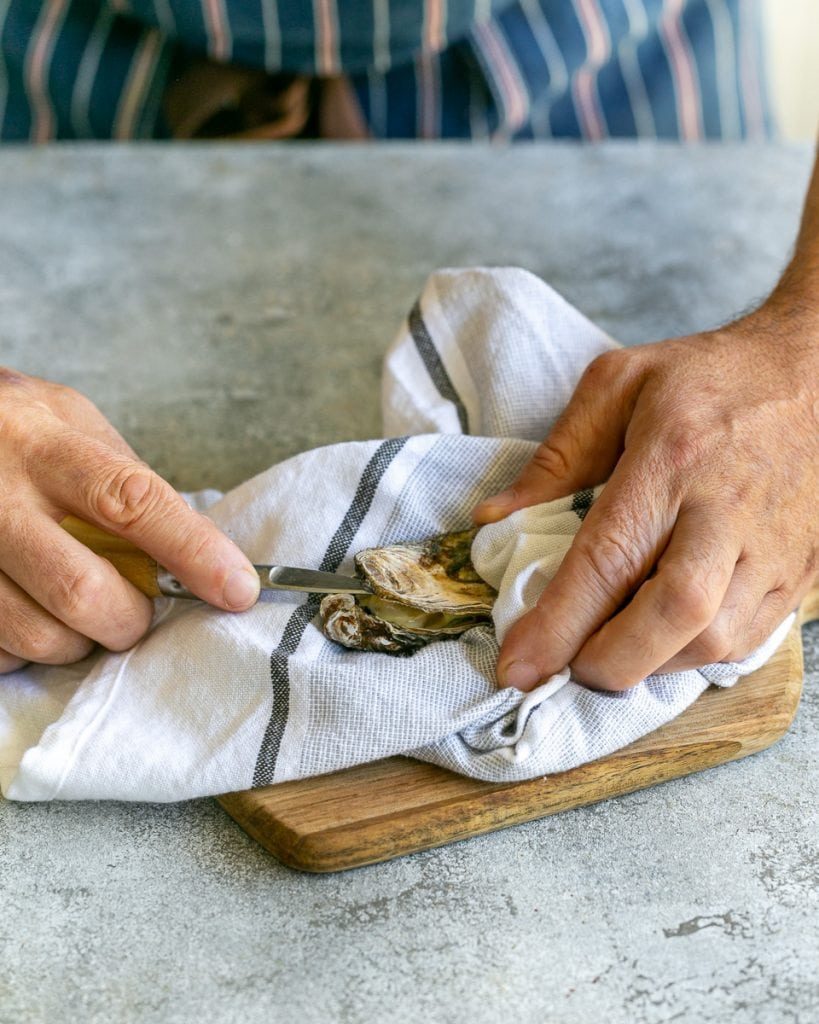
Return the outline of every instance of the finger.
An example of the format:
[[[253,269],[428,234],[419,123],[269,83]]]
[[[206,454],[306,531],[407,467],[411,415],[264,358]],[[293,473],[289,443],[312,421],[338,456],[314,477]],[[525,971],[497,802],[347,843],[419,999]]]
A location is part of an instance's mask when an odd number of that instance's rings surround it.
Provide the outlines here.
[[[115,451],[130,458],[137,460],[138,456],[117,430],[94,404],[82,394],[69,387],[42,380],[38,382],[49,391],[49,404],[54,413],[61,418],[66,425],[105,443]]]
[[[618,690],[633,686],[674,657],[712,624],[727,592],[740,551],[740,545],[720,533],[710,515],[703,509],[689,509],[681,513],[655,575],[643,584],[626,607],[585,642],[572,664],[573,673],[578,680],[599,689]]]
[[[772,588],[764,597],[757,613],[750,625],[745,641],[732,650],[727,660],[735,662],[747,657],[763,644],[792,612],[797,611],[802,600],[812,586],[812,581],[795,593],[790,586]]]
[[[25,659],[19,658],[10,654],[6,651],[0,649],[0,675],[8,674],[16,671],[28,663]]]
[[[609,619],[651,572],[668,539],[677,513],[662,493],[653,489],[652,481],[658,476],[626,452],[608,484],[589,511],[555,575],[532,610],[521,618],[507,633],[499,655],[498,676],[500,685],[529,690],[570,663],[591,635]]]
[[[169,485],[145,465],[112,451],[108,446],[78,433],[66,431],[61,438],[48,438],[45,447],[46,464],[41,459],[35,472],[38,486],[57,505],[135,544],[167,569],[200,598],[214,605],[230,610],[242,610],[253,604],[259,595],[259,577],[246,557],[210,520],[191,509]],[[54,445],[62,452],[59,461],[53,458]]]
[[[152,602],[121,576],[110,562],[98,556],[63,530],[45,514],[32,514],[27,508],[24,516],[7,510],[0,517],[1,532],[6,542],[0,555],[0,568],[42,607],[71,629],[113,650],[125,650],[132,646],[150,627],[153,609]]]
[[[26,593],[7,577],[0,572],[0,647],[12,665],[17,659],[18,665],[28,661],[46,664],[67,664],[80,660],[88,655],[93,648],[94,642],[70,629],[43,609]],[[2,671],[12,671],[8,666]]]
[[[634,369],[630,369],[622,350],[615,350],[598,357],[586,369],[568,405],[531,460],[507,490],[484,500],[473,510],[473,519],[480,524],[494,522],[521,508],[566,496],[575,491],[594,486],[605,481],[611,473],[622,451],[625,434],[639,390],[639,377],[636,372],[637,362],[630,353]]]
[[[811,585],[807,580],[804,587],[780,586],[769,587],[762,577],[748,568],[748,561],[742,560],[738,564],[722,605],[710,626],[682,651],[661,667],[663,672],[684,671],[719,662],[732,662],[741,661],[762,645],[792,610],[796,607]]]
[[[731,660],[733,654],[745,645],[750,637],[752,624],[756,618],[768,592],[767,583],[747,559],[739,558],[721,605],[710,624],[697,637],[660,667],[663,672],[683,671],[722,661]]]

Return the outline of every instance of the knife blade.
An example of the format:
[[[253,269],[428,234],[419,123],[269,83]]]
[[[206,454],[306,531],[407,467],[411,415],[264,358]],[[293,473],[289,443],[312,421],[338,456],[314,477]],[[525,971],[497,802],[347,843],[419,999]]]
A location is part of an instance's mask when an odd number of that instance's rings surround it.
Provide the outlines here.
[[[149,597],[166,596],[198,600],[197,596],[185,588],[179,580],[133,544],[70,515],[61,522],[61,527],[97,554],[109,560],[121,574]],[[372,589],[363,579],[312,569],[279,565],[255,565],[262,591],[290,591],[314,593],[335,593],[372,594]]]
[[[290,591],[328,594],[333,593],[372,594],[372,589],[367,583],[359,578],[304,568],[278,565],[253,565],[259,576],[261,589],[265,591]],[[156,579],[159,590],[162,595],[181,598],[198,599],[196,595],[186,589],[172,574],[157,566]]]

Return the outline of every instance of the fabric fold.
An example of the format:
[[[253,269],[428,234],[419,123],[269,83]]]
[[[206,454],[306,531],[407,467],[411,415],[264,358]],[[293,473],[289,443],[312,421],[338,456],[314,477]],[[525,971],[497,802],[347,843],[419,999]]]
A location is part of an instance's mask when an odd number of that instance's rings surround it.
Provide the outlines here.
[[[628,692],[607,694],[588,691],[561,673],[530,694],[495,688],[498,636],[535,601],[562,558],[594,494],[585,493],[524,511],[480,531],[473,552],[476,565],[499,589],[494,628],[484,625],[401,658],[342,649],[326,639],[318,627],[316,598],[282,593],[266,596],[250,611],[233,616],[196,602],[162,600],[152,630],[135,648],[123,654],[100,652],[69,668],[29,667],[4,678],[0,693],[0,785],[5,796],[20,800],[77,799],[178,800],[303,778],[402,752],[490,782],[523,779],[571,768],[617,749],[680,714],[711,682],[729,686],[771,656],[791,623],[786,621],[761,649],[743,663],[651,677]],[[384,440],[332,445],[288,459],[214,501],[207,513],[257,562],[281,562],[349,573],[359,549],[421,538],[468,526],[473,505],[512,482],[564,406],[587,363],[616,344],[536,277],[520,269],[443,270],[433,275],[386,356],[383,381]]]

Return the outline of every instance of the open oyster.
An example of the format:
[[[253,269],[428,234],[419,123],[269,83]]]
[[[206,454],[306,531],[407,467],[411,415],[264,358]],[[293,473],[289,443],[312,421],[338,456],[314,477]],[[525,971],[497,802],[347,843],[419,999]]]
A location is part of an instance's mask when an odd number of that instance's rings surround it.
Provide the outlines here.
[[[325,635],[346,647],[388,653],[408,653],[432,641],[458,636],[475,625],[490,621],[496,591],[479,577],[471,563],[471,547],[476,529],[435,536],[424,542],[365,549],[354,558],[358,575],[370,583],[374,595],[331,594],[322,599],[320,610]]]

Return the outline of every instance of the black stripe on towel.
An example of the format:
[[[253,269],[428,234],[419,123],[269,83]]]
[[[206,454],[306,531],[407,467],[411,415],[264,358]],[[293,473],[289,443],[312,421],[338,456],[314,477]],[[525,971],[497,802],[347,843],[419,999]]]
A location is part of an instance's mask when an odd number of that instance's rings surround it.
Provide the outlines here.
[[[273,693],[273,706],[258,755],[253,778],[253,787],[268,785],[273,782],[277,760],[289,712],[289,657],[295,653],[308,625],[316,614],[321,599],[315,595],[310,595],[304,604],[295,609],[284,629],[279,645],[271,654],[270,670]],[[352,541],[371,505],[377,488],[386,470],[408,439],[396,438],[383,442],[374,453],[363,472],[354,498],[331,540],[319,567],[321,571],[335,572],[345,557]]]
[[[428,331],[421,312],[420,301],[416,301],[410,312],[408,319],[409,330],[421,358],[435,386],[442,397],[455,405],[458,418],[463,433],[469,434],[467,411],[454,386]]]
[[[594,500],[594,490],[590,488],[575,492],[572,499],[572,509],[581,520],[584,520]]]

